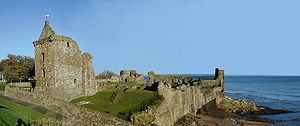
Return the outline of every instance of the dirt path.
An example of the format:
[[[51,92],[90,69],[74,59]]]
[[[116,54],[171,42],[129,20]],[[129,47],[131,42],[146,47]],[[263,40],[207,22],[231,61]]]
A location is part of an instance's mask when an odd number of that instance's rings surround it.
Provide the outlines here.
[[[0,98],[2,98],[16,103],[26,107],[30,108],[39,112],[53,118],[57,119],[57,120],[61,121],[63,117],[62,115],[58,113],[54,113],[54,112],[47,109],[43,107],[33,104],[26,102],[16,99],[6,96],[5,96],[3,91],[0,91]]]

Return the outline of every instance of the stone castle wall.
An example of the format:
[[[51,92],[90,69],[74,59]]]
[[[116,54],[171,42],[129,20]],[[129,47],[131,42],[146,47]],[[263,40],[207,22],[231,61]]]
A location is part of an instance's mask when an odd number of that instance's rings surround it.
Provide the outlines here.
[[[51,54],[54,53],[50,50],[54,50],[52,43],[45,42],[47,43],[35,45],[35,71],[36,83],[40,84],[36,87],[42,90],[45,90],[45,88],[51,85],[54,85],[55,81],[54,77],[55,73],[53,61],[54,61],[54,55]]]
[[[5,91],[5,95],[13,98],[17,99],[34,104],[44,107],[54,112],[54,113],[58,113],[62,115],[61,119],[63,123],[63,125],[68,125],[72,126],[76,125],[85,126],[99,125],[114,126],[118,125],[119,126],[128,126],[133,124],[118,118],[110,116],[106,114],[94,111],[66,102],[63,100],[51,97],[43,91],[38,91],[30,92],[16,87],[6,86]]]
[[[155,116],[155,120],[153,123],[158,125],[165,126],[173,125],[178,119],[185,115],[189,113],[196,114],[197,110],[207,103],[211,101],[216,99],[217,102],[221,101],[222,98],[224,98],[224,71],[222,70],[216,69],[215,80],[194,80],[188,77],[177,77],[163,76],[155,75],[154,72],[150,72],[149,75],[150,79],[150,83],[158,85],[158,94],[164,96],[165,99],[159,107],[155,110],[151,114]]]
[[[106,83],[111,82],[133,82],[141,84],[147,83],[146,82],[144,78],[144,75],[142,74],[137,73],[136,70],[121,70],[120,72],[120,76],[111,76],[111,78],[105,79],[97,79],[99,83],[100,82]]]
[[[58,92],[63,92],[65,100],[69,100],[78,97],[82,96],[82,68],[83,64],[81,54],[81,52],[76,42],[70,39],[62,39],[61,41],[59,40],[55,40],[52,42],[55,46],[54,53],[54,57],[55,57],[53,62],[54,64],[55,74],[54,79],[55,77],[55,82],[54,86],[55,90],[61,90]]]
[[[92,66],[92,55],[89,55],[91,54],[85,52],[85,53],[82,54],[83,62],[82,82],[83,84],[83,94],[86,96],[92,95],[96,94],[98,86],[97,85],[95,81],[95,75],[94,70]]]
[[[95,75],[92,66],[92,56],[86,52],[82,54],[76,42],[69,37],[61,36],[56,35],[46,20],[44,28],[39,39],[34,42],[35,50],[35,62],[36,84],[38,90],[42,90],[47,92],[54,97],[68,101],[75,98],[82,96],[91,95],[95,94],[97,90],[97,86],[94,82]]]

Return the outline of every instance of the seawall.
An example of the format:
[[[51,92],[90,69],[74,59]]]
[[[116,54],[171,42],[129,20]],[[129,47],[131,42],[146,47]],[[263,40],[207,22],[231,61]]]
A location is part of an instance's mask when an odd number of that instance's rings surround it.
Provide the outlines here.
[[[214,80],[194,80],[188,77],[180,77],[162,76],[156,75],[153,73],[149,74],[151,84],[152,83],[158,85],[157,90],[158,90],[158,94],[164,96],[165,99],[159,107],[150,114],[155,115],[155,120],[153,123],[160,126],[167,126],[172,125],[180,118],[189,113],[196,114],[198,109],[207,103],[211,101],[216,99],[217,102],[220,102],[224,97],[224,71],[222,70],[216,69],[215,78]]]

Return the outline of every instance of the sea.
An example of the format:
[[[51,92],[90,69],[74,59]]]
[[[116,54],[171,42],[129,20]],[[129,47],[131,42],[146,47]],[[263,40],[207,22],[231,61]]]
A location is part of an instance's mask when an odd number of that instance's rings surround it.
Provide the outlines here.
[[[270,125],[281,126],[287,126],[291,125],[300,126],[300,76],[225,76],[225,82],[224,80],[225,90],[225,95],[226,95],[232,98],[245,100],[254,103],[258,105],[265,106],[271,108],[277,109],[288,110],[296,113],[283,114],[273,115],[264,115],[260,117],[262,117],[271,119],[288,120],[298,119],[298,121],[290,121],[270,124]]]

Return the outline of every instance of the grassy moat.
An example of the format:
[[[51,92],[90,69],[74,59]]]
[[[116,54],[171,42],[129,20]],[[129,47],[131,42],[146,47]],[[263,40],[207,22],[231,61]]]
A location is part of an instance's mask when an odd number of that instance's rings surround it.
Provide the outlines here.
[[[121,118],[125,120],[129,120],[132,113],[144,110],[149,106],[155,105],[159,104],[162,100],[163,99],[162,97],[155,94],[155,92],[146,90],[139,89],[135,89],[130,91],[116,90],[111,90],[101,91],[96,94],[92,96],[82,97],[73,100],[70,102],[74,104],[78,104],[82,103],[81,106],[97,111],[104,113],[110,114],[110,115]],[[126,82],[128,83],[120,83],[121,86],[121,84],[130,86],[137,85],[130,82]]]
[[[61,125],[60,122],[55,119],[51,118],[44,114],[39,112],[34,109],[27,107],[14,101],[10,101],[0,97],[0,126],[35,126],[46,125],[57,126]],[[7,84],[4,82],[0,82],[0,91],[4,91]]]
[[[0,98],[0,124],[1,126],[12,125],[10,126],[17,125],[30,125],[39,119],[43,117],[43,114],[31,109],[15,103],[4,99]]]

